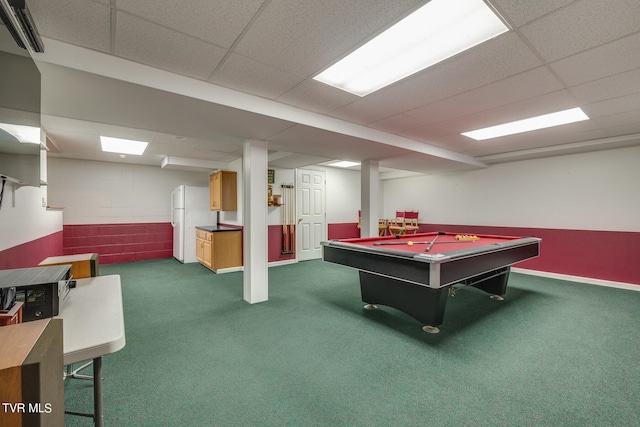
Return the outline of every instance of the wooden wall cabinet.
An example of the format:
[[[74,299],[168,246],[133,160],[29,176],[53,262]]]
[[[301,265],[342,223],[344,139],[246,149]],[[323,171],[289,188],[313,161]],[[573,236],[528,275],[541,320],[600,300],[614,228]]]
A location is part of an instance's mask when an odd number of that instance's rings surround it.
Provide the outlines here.
[[[196,229],[196,258],[202,264],[215,272],[226,269],[242,267],[242,239],[241,230],[212,232]]]
[[[233,171],[216,171],[210,175],[209,181],[210,195],[210,210],[217,211],[233,211],[237,210],[237,172]]]
[[[44,319],[15,325],[0,327],[0,389],[0,402],[4,402],[0,412],[0,425],[9,427],[46,426],[64,426],[63,344],[63,336],[62,319]]]

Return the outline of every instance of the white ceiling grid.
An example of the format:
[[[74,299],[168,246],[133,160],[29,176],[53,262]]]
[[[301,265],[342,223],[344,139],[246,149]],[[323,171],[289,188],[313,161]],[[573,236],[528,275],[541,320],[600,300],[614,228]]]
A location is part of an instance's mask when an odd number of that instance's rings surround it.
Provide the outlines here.
[[[312,80],[313,76],[423,4],[425,0],[324,0],[187,0],[181,1],[129,0],[27,0],[40,34],[47,40],[57,40],[82,52],[81,47],[256,97],[269,102],[251,112],[213,101],[171,94],[173,87],[146,89],[139,75],[133,84],[75,70],[64,58],[48,58],[45,48],[43,71],[43,108],[46,113],[45,127],[62,150],[61,156],[105,160],[101,153],[81,148],[80,140],[98,139],[79,124],[84,122],[107,124],[124,136],[144,130],[153,134],[148,153],[136,160],[105,157],[113,161],[132,161],[158,165],[162,155],[193,157],[198,152],[213,161],[241,156],[241,142],[249,137],[267,140],[271,150],[287,151],[274,165],[303,166],[328,159],[379,160],[381,166],[425,173],[469,167],[480,167],[486,163],[640,144],[640,3],[636,0],[494,0],[490,1],[513,30],[443,62],[362,98]],[[577,106],[582,107],[591,121],[480,142],[461,136],[460,132]],[[194,145],[175,138],[177,134],[199,142]]]

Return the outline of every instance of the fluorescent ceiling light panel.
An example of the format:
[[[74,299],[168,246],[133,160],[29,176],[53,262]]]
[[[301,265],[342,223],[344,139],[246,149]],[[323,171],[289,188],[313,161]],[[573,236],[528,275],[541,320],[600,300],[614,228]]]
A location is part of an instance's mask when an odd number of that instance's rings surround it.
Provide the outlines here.
[[[102,150],[106,152],[110,152],[122,154],[141,155],[145,150],[148,144],[147,142],[132,140],[109,137],[101,136],[100,138],[101,140]]]
[[[509,29],[483,0],[433,0],[313,78],[359,96],[364,96],[455,55],[505,32]]]
[[[40,128],[36,127],[21,125],[10,124],[0,123],[0,128],[2,129],[17,139],[20,143],[27,143],[40,144]]]
[[[328,166],[336,167],[347,168],[355,166],[359,166],[360,164],[359,162],[343,161],[339,161],[334,163],[328,164]]]
[[[462,135],[478,140],[483,140],[541,129],[552,127],[565,124],[587,120],[590,118],[579,108],[575,108],[566,110],[503,124],[464,133]]]

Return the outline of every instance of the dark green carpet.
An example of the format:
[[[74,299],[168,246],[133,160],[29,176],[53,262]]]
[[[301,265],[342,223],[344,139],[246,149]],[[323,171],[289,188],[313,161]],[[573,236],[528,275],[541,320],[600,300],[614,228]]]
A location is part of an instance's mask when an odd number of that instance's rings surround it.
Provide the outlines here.
[[[440,335],[425,334],[417,321],[394,309],[364,310],[360,297],[357,271],[315,260],[269,269],[269,302],[251,305],[242,300],[242,272],[216,275],[197,264],[182,265],[173,259],[101,266],[100,274],[120,274],[122,278],[127,344],[123,351],[104,357],[104,414],[106,426],[589,426],[640,426],[640,332],[637,327],[640,303],[640,292],[513,274],[504,302],[491,301],[485,293],[467,287],[449,301]],[[92,411],[92,393],[89,381],[73,379],[65,381],[66,409]],[[67,426],[90,425],[90,419],[67,415]]]

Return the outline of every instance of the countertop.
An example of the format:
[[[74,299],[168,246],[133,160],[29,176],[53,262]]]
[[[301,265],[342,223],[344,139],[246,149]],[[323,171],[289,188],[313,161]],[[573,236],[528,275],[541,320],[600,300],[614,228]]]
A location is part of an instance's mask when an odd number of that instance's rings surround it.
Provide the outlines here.
[[[196,226],[196,229],[198,229],[209,232],[215,232],[234,231],[241,231],[241,229],[239,228],[223,226],[216,225],[214,226]]]

